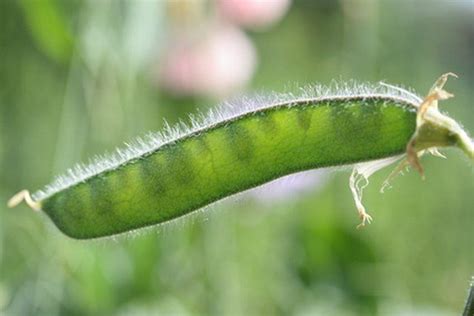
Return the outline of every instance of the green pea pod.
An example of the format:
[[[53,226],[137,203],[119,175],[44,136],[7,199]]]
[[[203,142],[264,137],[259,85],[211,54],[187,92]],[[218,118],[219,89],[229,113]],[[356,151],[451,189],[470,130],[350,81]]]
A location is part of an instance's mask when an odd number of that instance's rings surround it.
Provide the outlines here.
[[[456,122],[437,111],[437,101],[452,96],[442,89],[448,74],[441,77],[424,100],[401,88],[381,84],[372,86],[347,84],[335,89],[316,88],[300,97],[285,95],[232,109],[225,114],[215,112],[186,129],[172,130],[165,137],[153,135],[124,151],[120,149],[115,156],[96,161],[87,167],[78,167],[31,197],[26,189],[9,200],[9,206],[14,206],[24,199],[33,209],[44,211],[61,231],[73,238],[85,239],[112,235],[172,220],[197,210],[213,202],[295,172],[322,167],[356,164],[350,183],[363,225],[371,220],[360,200],[362,188],[358,185],[360,177],[366,178],[380,168],[405,156],[399,169],[409,163],[422,173],[418,157],[426,151],[437,153],[436,147],[457,146],[473,158],[474,152],[472,141]]]

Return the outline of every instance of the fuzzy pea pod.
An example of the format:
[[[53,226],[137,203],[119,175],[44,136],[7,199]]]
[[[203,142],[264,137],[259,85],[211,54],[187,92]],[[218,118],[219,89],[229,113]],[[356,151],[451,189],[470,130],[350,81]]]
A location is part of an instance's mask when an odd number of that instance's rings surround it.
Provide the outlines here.
[[[474,158],[472,141],[456,122],[437,111],[437,101],[452,96],[442,89],[448,74],[441,77],[424,100],[403,89],[387,85],[345,85],[330,89],[317,87],[301,96],[286,95],[233,106],[227,113],[212,112],[206,117],[193,121],[193,127],[169,130],[166,135],[151,135],[111,157],[99,159],[87,166],[79,166],[74,169],[31,197],[27,191],[21,191],[10,200],[9,205],[14,206],[24,199],[33,209],[44,211],[61,231],[70,237],[82,239],[108,236],[169,221],[197,210],[213,202],[295,172],[322,167],[356,164],[350,182],[362,225],[372,220],[362,205],[360,179],[367,178],[381,167],[405,157],[398,169],[408,164],[423,172],[417,157],[427,151],[437,154],[436,147],[457,146]]]

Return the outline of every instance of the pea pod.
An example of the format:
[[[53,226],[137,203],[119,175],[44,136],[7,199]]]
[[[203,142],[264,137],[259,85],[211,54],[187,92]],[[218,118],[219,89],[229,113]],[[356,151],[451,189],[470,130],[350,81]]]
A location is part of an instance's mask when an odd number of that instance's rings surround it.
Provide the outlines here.
[[[291,173],[322,167],[356,164],[350,183],[363,225],[371,219],[362,205],[360,179],[366,178],[381,167],[406,156],[398,169],[408,164],[423,172],[418,157],[427,150],[437,154],[436,147],[457,146],[474,158],[472,141],[456,122],[438,111],[437,101],[451,97],[442,88],[449,74],[441,77],[424,100],[404,89],[387,85],[348,85],[333,89],[318,88],[300,97],[288,95],[232,109],[226,115],[215,111],[189,128],[169,131],[167,136],[152,136],[127,150],[119,150],[115,156],[96,161],[87,167],[78,167],[31,197],[27,191],[22,191],[10,200],[9,205],[14,206],[24,199],[33,209],[44,211],[61,231],[70,237],[82,239],[108,236],[169,221],[197,210],[211,203]]]

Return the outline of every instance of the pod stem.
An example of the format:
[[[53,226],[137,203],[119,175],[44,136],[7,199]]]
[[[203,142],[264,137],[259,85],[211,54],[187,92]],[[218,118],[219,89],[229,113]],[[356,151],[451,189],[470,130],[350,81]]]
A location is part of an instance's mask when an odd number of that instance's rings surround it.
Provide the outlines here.
[[[417,128],[412,138],[408,144],[406,149],[408,163],[423,176],[423,168],[418,159],[426,152],[443,157],[436,148],[454,146],[462,150],[470,159],[474,161],[474,143],[462,127],[453,119],[441,113],[438,109],[438,101],[445,100],[453,97],[454,95],[444,90],[444,86],[450,76],[457,78],[457,75],[450,73],[445,73],[435,83],[427,95],[418,108],[417,119]]]
[[[470,288],[469,292],[465,305],[464,310],[462,315],[465,316],[470,316],[474,315],[474,277],[473,277],[470,284]]]
[[[459,141],[458,146],[461,150],[463,150],[468,157],[474,162],[474,138],[472,141],[464,132],[465,137]]]

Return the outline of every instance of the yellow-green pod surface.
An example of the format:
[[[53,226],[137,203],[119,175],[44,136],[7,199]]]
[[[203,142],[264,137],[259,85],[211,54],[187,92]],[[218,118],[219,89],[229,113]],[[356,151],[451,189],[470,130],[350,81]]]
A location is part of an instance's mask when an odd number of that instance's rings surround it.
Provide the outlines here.
[[[65,234],[75,238],[91,238],[111,235],[155,224],[162,223],[189,213],[220,199],[294,172],[322,167],[349,164],[392,156],[403,153],[416,127],[416,104],[408,99],[374,95],[369,96],[339,97],[297,101],[261,108],[225,119],[192,132],[131,159],[36,200],[39,206]]]

